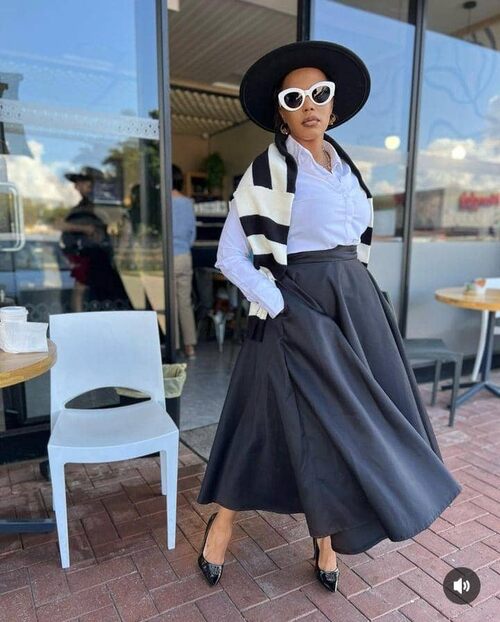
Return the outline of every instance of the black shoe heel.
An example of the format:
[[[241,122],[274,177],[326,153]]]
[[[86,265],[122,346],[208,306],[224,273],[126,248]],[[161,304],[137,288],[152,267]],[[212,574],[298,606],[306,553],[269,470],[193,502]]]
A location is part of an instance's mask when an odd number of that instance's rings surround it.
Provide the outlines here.
[[[210,518],[207,524],[203,541],[198,559],[198,564],[209,584],[214,585],[218,583],[222,575],[223,568],[224,564],[215,564],[207,561],[203,555],[204,550],[209,530],[213,521],[218,513],[216,511]]]
[[[330,591],[335,592],[338,588],[338,583],[340,571],[338,564],[336,569],[332,571],[326,571],[319,568],[319,547],[317,541],[317,539],[313,537],[314,556],[315,562],[315,572],[316,576],[321,584]]]

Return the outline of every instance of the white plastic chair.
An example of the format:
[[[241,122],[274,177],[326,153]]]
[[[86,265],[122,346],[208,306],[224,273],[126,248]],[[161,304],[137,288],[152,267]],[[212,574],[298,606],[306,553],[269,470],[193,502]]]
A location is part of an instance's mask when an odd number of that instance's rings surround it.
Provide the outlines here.
[[[109,462],[140,457],[159,451],[160,457],[162,494],[166,495],[167,523],[167,548],[174,549],[175,542],[179,430],[166,411],[157,314],[153,311],[101,311],[50,315],[50,337],[57,345],[57,361],[51,370],[51,434],[48,445],[48,452],[53,494],[53,507],[55,511],[62,567],[67,568],[70,564],[64,467],[66,463],[90,463]],[[77,409],[65,407],[68,401],[92,389],[110,386],[136,389],[150,396],[150,400],[127,406],[99,409]]]
[[[473,382],[477,381],[484,352],[486,339],[488,311],[482,311],[480,333],[477,351],[471,378]],[[496,277],[485,278],[487,288],[500,288],[500,278]],[[494,335],[500,335],[500,325],[494,326]],[[496,320],[500,319],[500,312],[496,312],[495,315]]]

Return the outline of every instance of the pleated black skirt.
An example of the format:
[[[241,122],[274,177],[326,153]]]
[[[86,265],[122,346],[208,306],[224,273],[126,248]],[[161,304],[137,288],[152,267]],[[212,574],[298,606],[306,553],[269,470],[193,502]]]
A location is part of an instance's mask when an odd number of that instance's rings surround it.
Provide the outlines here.
[[[365,551],[384,539],[403,541],[426,529],[459,494],[463,488],[446,469],[411,367],[405,354],[403,343],[393,312],[369,270],[358,260],[356,245],[339,245],[332,249],[290,253],[285,276],[277,282],[287,306],[276,318],[266,317],[263,341],[244,340],[236,360],[201,488],[197,500],[201,504],[216,502],[232,510],[265,510],[280,513],[304,513],[311,536],[331,536],[332,546],[339,553],[353,554]]]

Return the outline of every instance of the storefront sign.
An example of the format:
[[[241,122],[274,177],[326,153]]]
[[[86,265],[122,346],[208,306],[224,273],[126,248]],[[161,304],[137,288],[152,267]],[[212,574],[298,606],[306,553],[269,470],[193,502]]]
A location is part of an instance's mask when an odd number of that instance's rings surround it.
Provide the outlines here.
[[[482,207],[492,207],[500,205],[500,193],[480,194],[473,192],[465,192],[459,195],[458,205],[460,211],[476,211]]]

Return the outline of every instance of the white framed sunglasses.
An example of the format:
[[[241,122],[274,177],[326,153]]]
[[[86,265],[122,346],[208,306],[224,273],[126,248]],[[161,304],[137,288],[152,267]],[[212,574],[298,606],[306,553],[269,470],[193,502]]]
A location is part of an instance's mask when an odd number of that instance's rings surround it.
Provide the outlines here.
[[[282,90],[278,95],[279,102],[282,107],[290,111],[295,111],[301,108],[305,101],[306,96],[309,95],[313,102],[321,106],[326,104],[333,98],[335,91],[335,83],[332,81],[319,81],[306,90],[296,87],[292,87]]]

